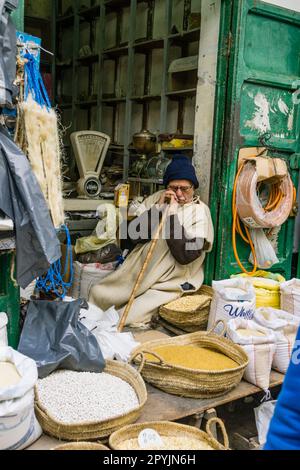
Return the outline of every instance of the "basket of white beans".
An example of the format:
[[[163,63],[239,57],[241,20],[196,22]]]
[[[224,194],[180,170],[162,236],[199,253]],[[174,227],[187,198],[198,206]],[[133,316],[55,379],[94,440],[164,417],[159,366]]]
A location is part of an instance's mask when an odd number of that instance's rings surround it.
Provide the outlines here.
[[[38,380],[35,390],[35,412],[44,432],[59,439],[69,441],[87,441],[95,439],[106,442],[110,434],[125,425],[133,423],[138,419],[147,400],[147,393],[144,381],[139,373],[132,367],[127,364],[116,361],[106,361],[106,367],[102,373],[79,372],[67,370],[59,370],[54,372],[46,378]]]

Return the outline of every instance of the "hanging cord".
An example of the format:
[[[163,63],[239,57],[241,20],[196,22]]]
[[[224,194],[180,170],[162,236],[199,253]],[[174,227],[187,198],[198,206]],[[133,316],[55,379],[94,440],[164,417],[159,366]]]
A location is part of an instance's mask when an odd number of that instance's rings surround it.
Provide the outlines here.
[[[253,242],[248,227],[240,220],[237,209],[236,201],[237,185],[239,177],[244,168],[246,161],[239,167],[235,180],[233,189],[232,208],[233,219],[232,230],[232,244],[235,258],[241,270],[246,274],[253,276],[256,274],[258,267],[257,259]],[[237,232],[246,244],[250,245],[254,263],[252,271],[247,271],[240,260],[237,249],[236,238],[236,234]],[[271,184],[271,187],[268,200],[264,208],[265,212],[269,212],[279,207],[282,201],[284,194],[280,186],[280,183]],[[293,201],[296,202],[297,196],[296,188],[293,186]],[[259,190],[261,184],[258,184],[257,189]]]
[[[65,231],[67,239],[67,244],[66,257],[63,274],[62,273],[61,259],[60,259],[51,265],[46,275],[39,278],[36,284],[36,288],[41,291],[47,294],[54,292],[59,298],[63,299],[66,295],[68,289],[72,286],[74,274],[73,269],[73,260],[72,247],[69,229],[65,224],[60,228]],[[69,282],[65,282],[65,280],[68,270],[69,265],[70,267],[70,278]]]
[[[29,53],[24,54],[25,62],[25,90],[24,97],[26,101],[30,93],[33,98],[41,107],[45,107],[49,110],[51,109],[51,105],[44,83],[35,59],[33,55]]]
[[[258,265],[255,250],[250,234],[248,227],[244,225],[246,236],[242,231],[240,220],[238,215],[236,203],[236,199],[237,185],[238,179],[244,167],[244,164],[240,166],[240,167],[237,173],[234,184],[232,200],[232,212],[233,216],[232,233],[232,244],[235,258],[241,270],[245,273],[249,275],[253,275],[256,273]],[[254,265],[253,270],[250,272],[245,269],[241,262],[237,251],[236,240],[236,233],[238,232],[242,238],[246,243],[250,245],[252,254],[253,255]]]

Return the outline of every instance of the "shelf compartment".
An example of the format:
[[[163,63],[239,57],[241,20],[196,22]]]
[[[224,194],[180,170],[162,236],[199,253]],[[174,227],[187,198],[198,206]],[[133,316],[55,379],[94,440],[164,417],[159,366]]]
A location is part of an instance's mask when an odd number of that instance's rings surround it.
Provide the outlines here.
[[[146,95],[142,96],[134,96],[130,99],[136,102],[141,102],[139,103],[150,101],[158,101],[162,98],[161,97],[160,95]]]
[[[71,109],[72,107],[72,103],[61,103],[63,104],[59,104],[57,105],[59,109]]]
[[[164,44],[164,40],[159,38],[157,39],[152,39],[140,41],[136,41],[134,44],[135,50],[138,53],[147,53],[154,49],[159,49],[163,48]]]
[[[80,65],[84,65],[88,66],[98,62],[99,60],[99,54],[92,54],[92,55],[84,57],[80,57],[77,59],[77,63]]]
[[[105,6],[107,11],[110,12],[118,10],[121,8],[128,7],[130,6],[130,0],[106,0],[104,3]]]
[[[65,26],[72,26],[74,23],[75,15],[73,14],[69,14],[71,15],[62,16],[57,18],[56,21],[58,25]]]
[[[87,108],[95,106],[98,104],[98,100],[94,99],[96,100],[86,100],[80,101],[80,100],[75,102],[75,105],[81,108]]]
[[[104,54],[107,58],[111,58],[128,55],[128,46],[120,46],[122,47],[118,47],[107,49],[104,50]]]
[[[200,32],[201,28],[200,27],[187,31],[183,31],[182,33],[178,33],[173,35],[170,35],[169,37],[170,41],[171,39],[172,45],[176,45],[180,46],[183,42],[184,43],[199,41],[200,39]]]
[[[166,95],[167,96],[171,99],[178,99],[186,97],[191,97],[195,95],[197,90],[197,88],[192,88],[190,89],[183,90],[171,91],[167,92]]]
[[[176,153],[184,151],[192,151],[195,149],[192,147],[184,147],[178,148],[171,147],[167,148],[162,148],[161,150],[162,152],[171,153]]]
[[[132,177],[128,177],[128,181],[142,183],[149,183],[162,185],[163,184],[163,180],[150,178],[146,178]]]
[[[112,98],[102,98],[102,102],[107,105],[117,105],[119,103],[125,103],[126,101],[126,97],[114,97]]]
[[[96,5],[92,7],[91,8],[83,9],[78,12],[79,16],[83,18],[86,21],[92,21],[96,18],[100,16],[100,5]]]

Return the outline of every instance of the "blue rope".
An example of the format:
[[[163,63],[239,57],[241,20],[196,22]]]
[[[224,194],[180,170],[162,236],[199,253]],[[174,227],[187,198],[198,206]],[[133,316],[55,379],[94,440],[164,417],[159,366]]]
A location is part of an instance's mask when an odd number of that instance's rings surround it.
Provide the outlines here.
[[[41,75],[36,60],[32,54],[27,53],[23,56],[26,60],[24,71],[25,69],[25,99],[26,101],[30,92],[34,99],[40,106],[45,107],[50,111],[51,104]]]
[[[73,262],[72,247],[70,235],[68,228],[65,224],[60,228],[65,230],[67,239],[67,249],[64,270],[63,275],[62,272],[61,259],[60,259],[51,265],[46,275],[39,278],[36,284],[36,288],[41,291],[47,294],[50,293],[55,293],[59,298],[63,299],[66,295],[68,289],[72,286],[73,282],[74,275],[73,268]],[[67,273],[68,267],[70,265],[70,281],[65,283],[64,279]]]
[[[61,228],[65,230],[67,239],[67,247],[66,260],[63,274],[62,272],[61,259],[60,259],[51,265],[46,275],[39,278],[36,284],[37,289],[45,293],[53,293],[63,299],[66,295],[68,289],[73,285],[73,263],[72,248],[69,230],[64,224]],[[49,111],[51,108],[51,104],[39,70],[38,64],[32,54],[26,53],[24,56],[26,60],[25,67],[25,99],[26,101],[30,93],[33,98],[41,107],[45,107]],[[69,265],[70,267],[70,282],[67,283],[63,280],[65,279]]]

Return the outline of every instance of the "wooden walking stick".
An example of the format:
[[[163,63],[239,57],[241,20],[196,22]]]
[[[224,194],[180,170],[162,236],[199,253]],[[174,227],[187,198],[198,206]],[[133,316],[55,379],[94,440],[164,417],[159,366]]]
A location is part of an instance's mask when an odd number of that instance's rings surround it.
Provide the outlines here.
[[[169,211],[169,206],[167,206],[164,211],[160,222],[154,237],[151,242],[150,248],[138,277],[135,284],[128,302],[120,320],[119,326],[117,331],[122,332],[129,314],[131,308],[137,292],[149,263],[158,240],[165,221]]]

